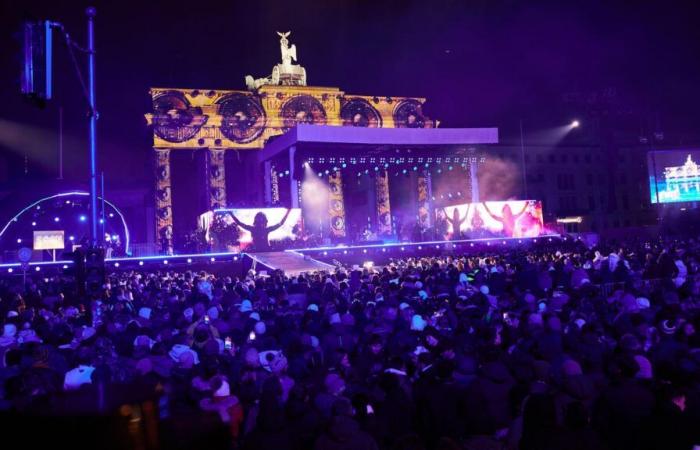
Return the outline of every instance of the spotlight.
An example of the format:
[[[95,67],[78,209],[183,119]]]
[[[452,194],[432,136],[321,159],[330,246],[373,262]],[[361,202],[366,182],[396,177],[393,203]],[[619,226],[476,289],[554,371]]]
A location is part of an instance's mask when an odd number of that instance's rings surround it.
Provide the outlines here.
[[[115,262],[114,265],[114,267],[118,268],[120,264],[117,262]]]
[[[324,256],[327,256],[328,254],[327,250],[326,252],[325,250],[323,253]]]
[[[65,264],[61,267],[64,269],[68,269],[68,265],[66,264]]]
[[[365,253],[367,253],[367,249],[363,249],[363,253],[367,254]]]
[[[54,217],[54,222],[59,222],[60,220],[60,218],[58,217]]]
[[[234,256],[233,260],[236,261],[238,260],[238,256]]]
[[[163,262],[166,266],[168,264],[168,260],[164,260]]]
[[[305,161],[303,164],[303,167],[307,168],[310,167],[309,163]]]
[[[109,215],[107,215],[111,218],[113,218],[114,217],[114,213],[109,213]]]
[[[8,273],[13,273],[13,268],[8,268]]]
[[[143,266],[144,264],[144,262],[143,261],[139,261],[139,266]]]
[[[401,247],[400,250],[403,251],[406,249],[403,247]]]
[[[572,129],[573,128],[576,128],[580,126],[580,122],[578,120],[574,120],[571,124]]]
[[[35,269],[36,272],[37,270],[37,272],[41,270],[41,269],[38,265]]]
[[[87,218],[85,215],[80,215],[79,217],[79,221],[84,222],[88,219]]]
[[[72,241],[76,240],[75,239],[74,236],[69,236],[69,240]]]
[[[211,257],[210,260],[210,262],[215,262],[216,258],[215,260],[215,257]]]
[[[374,265],[372,261],[367,261],[363,263],[363,267],[366,269],[371,269],[373,266]]]
[[[386,252],[386,248],[382,248],[382,252]]]
[[[187,258],[187,263],[192,263],[192,259],[191,258]],[[166,262],[167,264],[167,261]]]
[[[36,222],[32,222],[32,226],[36,226]]]
[[[17,241],[18,244],[21,244],[22,243],[22,239],[20,238],[18,238]]]
[[[345,250],[344,249],[343,254],[347,254],[347,250]]]
[[[105,223],[104,222],[104,221],[101,217],[99,220],[100,225],[101,224]]]
[[[418,246],[418,250],[422,250],[422,246]]]

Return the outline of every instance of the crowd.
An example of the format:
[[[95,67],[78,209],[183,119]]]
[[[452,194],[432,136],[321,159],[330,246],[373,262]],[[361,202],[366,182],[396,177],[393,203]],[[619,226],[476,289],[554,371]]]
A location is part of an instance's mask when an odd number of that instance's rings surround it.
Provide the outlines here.
[[[589,248],[580,243],[506,249],[479,254],[400,259],[378,268],[289,276],[279,272],[241,277],[186,271],[122,271],[109,274],[103,295],[88,301],[76,295],[69,279],[32,279],[23,287],[20,278],[0,279],[0,317],[4,327],[0,341],[0,409],[13,414],[78,415],[122,410],[124,404],[153,405],[140,411],[142,421],[153,417],[157,446],[167,448],[318,449],[660,449],[692,449],[700,437],[700,337],[697,333],[700,301],[699,241],[637,243]]]

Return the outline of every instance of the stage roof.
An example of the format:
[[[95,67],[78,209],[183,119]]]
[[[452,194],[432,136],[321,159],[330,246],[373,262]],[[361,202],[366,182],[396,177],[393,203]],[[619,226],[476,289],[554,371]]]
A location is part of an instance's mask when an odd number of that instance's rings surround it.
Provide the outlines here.
[[[498,128],[374,128],[310,125],[300,124],[268,143],[259,153],[259,161],[263,162],[269,160],[286,151],[293,146],[297,146],[297,150],[320,148],[327,153],[339,149],[343,149],[363,147],[368,148],[404,148],[450,147],[480,144],[495,144],[499,143]]]

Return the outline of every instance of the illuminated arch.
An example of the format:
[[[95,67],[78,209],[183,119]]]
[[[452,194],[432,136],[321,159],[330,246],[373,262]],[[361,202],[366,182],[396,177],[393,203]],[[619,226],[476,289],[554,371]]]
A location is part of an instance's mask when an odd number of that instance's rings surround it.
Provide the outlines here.
[[[24,208],[7,222],[0,232],[0,238],[1,240],[4,234],[12,224],[17,222],[22,215],[44,202],[63,197],[76,196],[80,196],[84,197],[89,196],[89,193],[84,191],[72,191],[61,193],[42,198],[32,203]],[[104,202],[112,208],[117,213],[121,220],[124,229],[125,245],[124,249],[128,255],[130,252],[130,237],[128,225],[121,211],[111,202],[105,199]],[[98,196],[98,201],[102,201],[102,198]]]

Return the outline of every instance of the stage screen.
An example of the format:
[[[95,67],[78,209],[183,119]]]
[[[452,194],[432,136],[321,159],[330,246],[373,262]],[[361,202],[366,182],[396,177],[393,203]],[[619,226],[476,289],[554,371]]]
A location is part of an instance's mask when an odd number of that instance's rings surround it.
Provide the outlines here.
[[[700,161],[700,150],[674,150],[670,151],[650,151],[647,158],[650,187],[650,197],[651,203],[691,202],[700,200],[700,173],[698,165]]]
[[[251,245],[253,238],[250,228],[254,226],[256,216],[261,213],[267,222],[268,239],[272,245],[276,241],[295,240],[301,231],[301,208],[295,208],[289,209],[285,208],[236,208],[234,209],[222,209],[216,210],[212,213],[207,213],[200,217],[200,221],[208,222],[203,224],[207,232],[208,238],[218,239],[222,236],[230,235],[229,230],[237,228],[238,232],[237,239],[233,236],[227,239],[237,242],[229,242],[228,244],[237,244],[242,251]],[[242,224],[237,227],[234,217]]]
[[[33,231],[33,246],[34,250],[45,250],[64,249],[64,230],[57,230],[55,231]]]
[[[530,200],[515,200],[513,201],[500,201],[477,203],[469,203],[449,206],[437,211],[437,222],[443,221],[449,239],[458,239],[455,235],[455,227],[459,229],[461,238],[465,239],[495,237],[536,237],[544,233],[542,205],[540,201]]]

